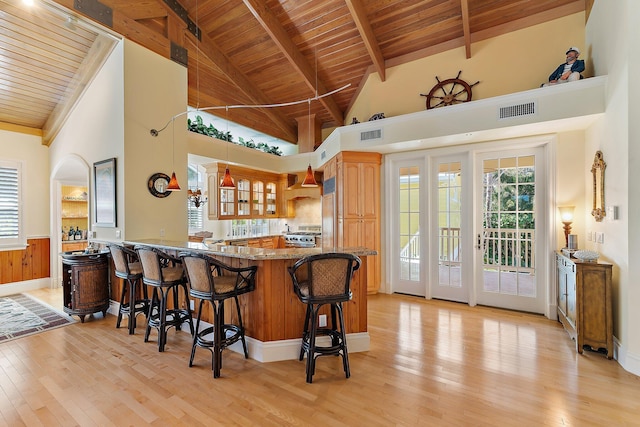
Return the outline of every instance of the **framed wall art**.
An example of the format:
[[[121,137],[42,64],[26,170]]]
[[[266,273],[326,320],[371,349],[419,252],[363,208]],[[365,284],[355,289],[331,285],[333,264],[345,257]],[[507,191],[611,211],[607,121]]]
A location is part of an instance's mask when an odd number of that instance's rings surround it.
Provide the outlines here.
[[[117,223],[116,218],[116,158],[109,159],[94,163],[93,167],[94,179],[94,220],[93,225],[97,227],[116,227]]]

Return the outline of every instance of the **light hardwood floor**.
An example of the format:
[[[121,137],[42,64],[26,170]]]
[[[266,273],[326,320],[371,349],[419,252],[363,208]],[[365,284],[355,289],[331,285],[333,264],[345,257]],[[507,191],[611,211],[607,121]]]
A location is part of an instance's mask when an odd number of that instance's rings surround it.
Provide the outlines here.
[[[221,379],[212,378],[210,352],[198,349],[194,367],[188,368],[190,341],[189,333],[170,331],[165,353],[158,353],[154,333],[151,342],[144,344],[142,327],[131,337],[125,328],[115,329],[115,316],[91,318],[87,321],[0,344],[0,425],[14,426],[61,425],[105,426],[112,425],[300,425],[347,426],[376,425],[516,426],[541,425],[640,425],[640,380],[600,354],[588,352],[581,356],[560,324],[540,316],[397,295],[376,295],[369,298],[369,330],[371,337],[371,351],[350,354],[352,377],[345,380],[339,357],[320,357],[313,385],[305,383],[304,362],[292,361],[260,363],[226,350]],[[32,294],[60,306],[59,291],[39,290]]]

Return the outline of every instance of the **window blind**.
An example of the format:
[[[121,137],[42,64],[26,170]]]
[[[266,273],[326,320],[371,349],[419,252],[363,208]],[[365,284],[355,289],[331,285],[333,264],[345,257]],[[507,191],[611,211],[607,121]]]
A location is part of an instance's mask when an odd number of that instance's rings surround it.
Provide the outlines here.
[[[10,167],[0,164],[0,238],[0,242],[5,242],[9,239],[19,239],[20,235],[19,186],[19,170],[15,167]]]
[[[195,207],[192,203],[188,202],[188,226],[189,230],[203,230],[203,214],[204,204],[201,204],[200,207]]]

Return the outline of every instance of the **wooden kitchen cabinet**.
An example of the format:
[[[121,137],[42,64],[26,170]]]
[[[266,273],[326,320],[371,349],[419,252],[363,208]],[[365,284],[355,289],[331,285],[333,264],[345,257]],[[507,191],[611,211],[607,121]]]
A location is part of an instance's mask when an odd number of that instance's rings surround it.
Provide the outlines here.
[[[209,203],[208,214],[209,219],[237,219],[270,218],[284,216],[282,209],[283,187],[279,184],[282,180],[282,174],[277,174],[240,167],[234,167],[230,169],[236,188],[232,189],[224,189],[219,187],[219,182],[227,165],[221,164],[212,164],[207,167]]]
[[[611,278],[612,265],[608,263],[582,261],[568,257],[561,253],[556,253],[558,289],[557,308],[558,318],[576,344],[576,350],[581,354],[586,346],[593,350],[605,352],[610,360],[613,356],[613,328]]]
[[[323,246],[353,247],[358,246],[380,251],[380,169],[381,157],[379,153],[342,152],[328,162],[325,168],[325,189],[322,206],[323,218]],[[379,255],[370,257],[367,264],[367,275],[368,293],[377,293],[380,285],[380,260]],[[335,178],[335,185],[329,181]]]

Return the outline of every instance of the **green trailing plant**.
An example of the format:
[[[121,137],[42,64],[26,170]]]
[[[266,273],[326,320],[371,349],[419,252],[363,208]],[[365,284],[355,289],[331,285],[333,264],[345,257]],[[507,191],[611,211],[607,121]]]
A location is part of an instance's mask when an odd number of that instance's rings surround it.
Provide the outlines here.
[[[196,116],[194,122],[190,119],[187,120],[188,128],[189,131],[201,134],[250,148],[260,150],[269,154],[280,156],[283,154],[282,153],[277,146],[271,146],[265,143],[260,142],[256,143],[251,139],[246,141],[241,137],[239,137],[239,142],[233,141],[233,135],[229,132],[223,132],[218,130],[211,124],[205,125],[201,116]]]

